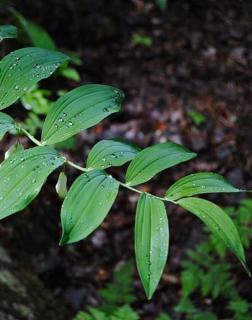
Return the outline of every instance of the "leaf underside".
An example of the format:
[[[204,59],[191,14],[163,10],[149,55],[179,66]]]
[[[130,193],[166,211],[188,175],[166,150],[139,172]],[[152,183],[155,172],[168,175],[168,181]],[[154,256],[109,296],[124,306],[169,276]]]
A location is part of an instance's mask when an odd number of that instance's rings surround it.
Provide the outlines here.
[[[66,196],[62,206],[61,217],[63,232],[62,238],[60,244],[72,243],[81,240],[86,237],[98,227],[102,223],[114,202],[118,192],[119,184],[116,180],[109,176],[102,170],[94,170],[87,173],[85,173],[79,176],[74,182]]]
[[[167,259],[169,239],[168,222],[167,216],[164,204],[162,201],[146,194],[142,194],[139,199],[137,206],[135,226],[135,249],[137,268],[146,293],[148,299],[150,300],[160,280]]]

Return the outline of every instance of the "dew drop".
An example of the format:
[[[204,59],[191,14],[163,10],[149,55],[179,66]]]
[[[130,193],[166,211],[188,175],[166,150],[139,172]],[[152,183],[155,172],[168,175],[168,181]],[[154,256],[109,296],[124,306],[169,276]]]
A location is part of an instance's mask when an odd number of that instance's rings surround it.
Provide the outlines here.
[[[118,156],[114,153],[112,154],[111,155],[112,158],[117,158]]]

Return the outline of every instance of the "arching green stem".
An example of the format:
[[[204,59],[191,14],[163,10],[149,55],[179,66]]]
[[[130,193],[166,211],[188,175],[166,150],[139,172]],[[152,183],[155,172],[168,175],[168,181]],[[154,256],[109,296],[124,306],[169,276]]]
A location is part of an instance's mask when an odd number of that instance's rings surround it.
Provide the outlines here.
[[[157,199],[164,201],[176,203],[175,201],[172,201],[165,198],[159,197],[155,195],[142,191],[131,186],[118,180],[117,180],[121,186],[139,194],[146,193],[152,196]],[[32,142],[38,146],[43,146],[43,144],[29,133],[29,132],[19,126],[18,129],[21,132],[29,138]],[[82,172],[88,172],[91,170],[88,168],[82,167],[67,159],[66,158],[66,163],[72,167]]]

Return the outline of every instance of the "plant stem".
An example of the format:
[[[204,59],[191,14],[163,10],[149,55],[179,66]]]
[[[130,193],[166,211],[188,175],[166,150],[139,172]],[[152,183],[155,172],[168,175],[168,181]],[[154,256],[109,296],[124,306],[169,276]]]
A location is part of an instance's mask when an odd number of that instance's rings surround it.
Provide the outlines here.
[[[168,201],[172,202],[171,201],[165,198],[159,197],[150,193],[146,192],[140,190],[130,186],[127,184],[120,181],[117,181],[121,184],[120,185],[132,191],[136,192],[140,194],[145,193],[157,199],[164,201]]]
[[[127,183],[123,183],[122,181],[117,180],[121,186],[128,189],[132,191],[140,194],[145,193],[157,199],[164,201],[172,202],[175,203],[175,201],[168,200],[167,198],[158,197],[158,196],[145,192],[128,185]],[[16,129],[20,130],[20,132],[24,133],[32,142],[38,146],[42,146],[44,145],[27,131],[23,128],[19,127]],[[91,169],[83,167],[82,167],[67,159],[66,158],[66,163],[76,169],[82,172],[89,172]]]
[[[24,129],[25,128],[18,127],[18,129],[22,132],[34,143],[39,146],[42,146],[43,144],[29,133],[29,132]]]
[[[121,185],[126,188],[130,190],[138,193],[140,194],[144,193],[142,191],[132,187],[128,185],[127,184],[120,181],[119,180],[120,185]]]
[[[91,171],[87,168],[85,168],[80,166],[69,160],[66,160],[66,164],[67,162],[68,164],[76,169],[77,169],[83,172],[86,172]]]

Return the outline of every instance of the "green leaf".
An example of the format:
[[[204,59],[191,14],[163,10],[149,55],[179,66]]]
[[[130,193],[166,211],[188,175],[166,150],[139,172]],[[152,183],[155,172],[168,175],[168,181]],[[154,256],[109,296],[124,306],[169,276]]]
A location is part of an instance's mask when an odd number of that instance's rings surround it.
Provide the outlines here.
[[[207,271],[202,272],[201,277],[201,291],[203,296],[209,296],[209,295],[214,299],[222,295],[222,296],[226,296],[232,292],[232,288],[234,287],[234,283],[231,275],[229,271],[230,267],[228,264],[219,264],[215,263],[209,266],[209,270],[206,272]],[[218,281],[214,281],[217,279],[218,277]]]
[[[139,317],[137,313],[128,305],[123,305],[123,306],[118,308],[114,310],[113,315],[111,315],[109,319],[112,320],[139,320]]]
[[[130,304],[136,300],[136,298],[133,294],[134,290],[133,284],[132,265],[132,261],[126,263],[118,270],[113,273],[113,280],[108,283],[106,287],[98,291],[99,294],[103,300],[102,309],[104,311],[108,314],[111,314],[115,310],[116,306]]]
[[[56,144],[56,148],[59,149],[63,149],[67,150],[76,151],[77,149],[77,145],[75,137],[72,137],[68,138],[68,139]]]
[[[182,296],[178,304],[174,308],[176,312],[183,313],[192,314],[196,312],[197,312],[197,310],[193,303],[190,299],[190,298],[186,296]]]
[[[43,125],[43,121],[41,119],[37,114],[33,112],[29,112],[26,117],[25,122],[21,123],[22,128],[28,130],[30,134],[34,136],[36,134],[37,130],[41,130]]]
[[[15,129],[15,124],[14,119],[13,119],[8,115],[4,113],[0,112],[0,140],[2,139],[5,134],[6,133]]]
[[[222,193],[241,192],[242,190],[235,188],[220,175],[215,173],[209,172],[202,172],[193,174],[183,177],[177,181],[168,189],[166,193],[166,197],[170,200],[178,200],[179,198],[188,197],[193,195],[209,193]]]
[[[29,39],[29,41],[33,46],[52,50],[56,50],[56,46],[54,41],[51,36],[47,33],[47,31],[37,24],[28,20],[16,10],[13,10],[14,14],[18,21],[21,27],[26,34]]]
[[[135,249],[137,268],[148,299],[150,300],[158,284],[163,272],[164,267],[166,263],[168,252],[169,235],[168,226],[168,222],[165,207],[162,201],[157,199],[152,196],[145,194],[141,194],[137,206],[135,226]]]
[[[91,319],[96,320],[108,320],[108,319],[105,313],[97,309],[89,307],[88,310],[90,314],[91,314],[93,318]]]
[[[143,35],[138,33],[134,33],[132,36],[132,40],[131,38],[132,44],[136,45],[140,45],[148,47],[151,47],[153,42],[153,39],[151,37]]]
[[[76,69],[69,67],[65,67],[60,70],[61,75],[68,79],[78,82],[80,82],[81,78],[80,75]]]
[[[49,112],[46,118],[42,133],[42,139],[45,144],[53,144],[67,139],[83,130],[93,126],[109,115],[120,110],[121,105],[124,95],[120,90],[110,86],[103,85],[88,84],[74,89],[58,99]]]
[[[50,76],[58,67],[63,62],[67,61],[68,57],[62,53],[45,49],[29,47],[31,48],[25,48],[14,51],[3,58],[0,63],[0,109],[3,109],[9,106],[25,94],[27,90],[28,90],[41,80]]]
[[[64,199],[67,193],[67,177],[64,171],[62,171],[59,175],[58,180],[55,187],[56,191],[60,198]]]
[[[218,318],[214,313],[210,312],[198,312],[193,316],[192,320],[218,320]]]
[[[243,314],[249,313],[250,311],[251,304],[249,303],[247,302],[249,301],[244,300],[238,296],[239,297],[233,297],[234,300],[231,300],[228,305],[228,309],[231,310],[236,313],[240,315]]]
[[[81,311],[82,312],[80,312],[75,316],[73,320],[93,320],[93,317],[88,314]]]
[[[39,115],[46,115],[51,107],[52,103],[48,98],[52,92],[48,91],[50,90],[40,89],[36,86],[30,90],[24,95],[21,98],[21,102],[24,108],[28,110],[32,110],[35,113]]]
[[[191,152],[180,145],[172,142],[168,142],[166,143],[161,143],[147,148],[140,152],[133,160],[130,164],[127,171],[126,176],[126,181],[128,185],[136,185],[147,181],[153,177],[154,175],[163,170],[185,161],[189,160],[195,157],[196,155],[195,153]]]
[[[169,1],[165,0],[155,0],[156,4],[157,4],[161,11],[165,11],[165,10],[167,6],[167,2]]]
[[[208,201],[204,199],[194,198],[183,198],[185,199],[180,199],[177,203],[185,209],[196,215],[200,219],[206,224],[211,231],[223,241],[226,245],[237,257],[241,262],[247,272],[250,274],[247,265],[243,247],[236,227],[233,222],[225,212],[225,211],[213,203]]]
[[[200,275],[200,271],[198,267],[196,265],[192,264],[188,266],[188,268],[182,271],[181,276],[181,283],[183,291],[183,295],[185,296],[189,296],[191,293],[195,291],[195,290],[198,286],[200,282],[199,275]]]
[[[37,196],[47,177],[51,172],[64,163],[64,158],[58,154],[55,150],[49,147],[37,147],[17,152],[13,154],[0,165],[0,201],[1,205],[0,220],[10,215],[23,209]]]
[[[61,219],[63,230],[63,235],[60,244],[63,245],[63,244],[76,242],[86,237],[98,227],[105,218],[111,207],[118,193],[119,183],[114,179],[101,170],[95,170],[85,173],[79,176],[74,182],[66,196],[62,206],[61,215]]]
[[[204,122],[205,124],[206,118],[203,114],[193,110],[189,110],[187,113],[190,118],[195,125],[198,126],[202,125]]]
[[[156,320],[171,320],[170,316],[164,313],[161,313]]]
[[[116,140],[115,138],[110,140],[103,140],[97,143],[91,150],[88,156],[87,163],[88,168],[99,168],[104,169],[113,166],[120,166],[127,162],[131,160],[136,156],[140,149],[136,146],[132,144],[125,141]]]
[[[9,25],[0,25],[0,43],[3,39],[10,38],[16,38],[17,36],[17,28],[15,26]]]

